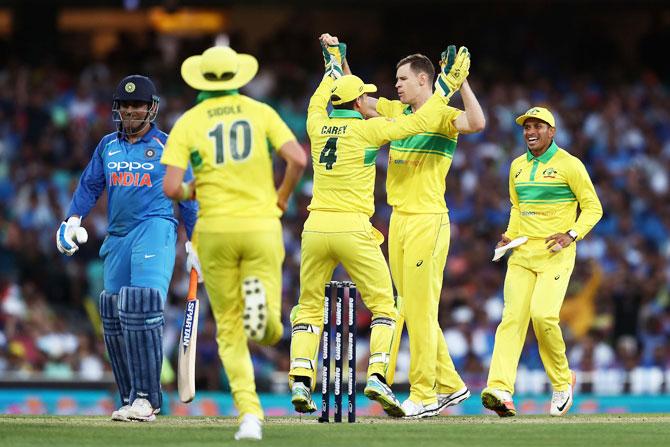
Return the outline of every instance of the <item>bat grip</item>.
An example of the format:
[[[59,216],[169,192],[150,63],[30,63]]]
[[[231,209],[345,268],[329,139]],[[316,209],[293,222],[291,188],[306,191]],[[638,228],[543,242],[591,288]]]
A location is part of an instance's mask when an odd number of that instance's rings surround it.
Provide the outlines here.
[[[197,293],[198,275],[196,270],[195,269],[191,269],[189,280],[189,287],[188,291],[187,298],[188,301],[192,301],[196,299]]]

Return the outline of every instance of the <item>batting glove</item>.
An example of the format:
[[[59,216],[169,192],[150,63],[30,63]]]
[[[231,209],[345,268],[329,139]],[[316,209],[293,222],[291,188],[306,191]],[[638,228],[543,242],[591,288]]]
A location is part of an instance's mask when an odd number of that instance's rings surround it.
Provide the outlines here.
[[[440,65],[441,69],[440,73],[435,82],[435,89],[439,92],[448,100],[455,92],[459,90],[469,73],[470,61],[470,53],[466,47],[460,47],[457,54],[454,45],[450,45],[441,55]]]
[[[193,268],[196,270],[198,277],[198,283],[203,283],[203,277],[201,265],[199,259],[195,250],[190,240],[185,243],[185,249],[187,254],[186,265],[186,270],[189,274]]]
[[[87,242],[88,236],[86,229],[80,226],[81,220],[79,217],[73,216],[66,221],[62,222],[57,232],[56,237],[57,249],[62,253],[68,256],[72,256],[80,247],[76,243],[82,244]]]

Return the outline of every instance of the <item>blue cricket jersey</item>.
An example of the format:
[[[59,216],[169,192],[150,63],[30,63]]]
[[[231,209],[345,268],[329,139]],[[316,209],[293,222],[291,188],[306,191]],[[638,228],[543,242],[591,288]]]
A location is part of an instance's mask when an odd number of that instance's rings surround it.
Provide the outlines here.
[[[152,124],[150,130],[139,140],[132,144],[115,131],[102,138],[82,175],[69,207],[67,217],[77,214],[83,219],[91,210],[106,186],[108,190],[108,233],[117,236],[124,236],[140,223],[150,218],[162,218],[172,221],[177,225],[172,200],[165,195],[162,188],[163,179],[166,167],[159,162],[168,136]],[[197,217],[197,201],[187,201],[178,203],[187,234],[190,240]],[[187,181],[193,177],[190,167],[184,175]]]

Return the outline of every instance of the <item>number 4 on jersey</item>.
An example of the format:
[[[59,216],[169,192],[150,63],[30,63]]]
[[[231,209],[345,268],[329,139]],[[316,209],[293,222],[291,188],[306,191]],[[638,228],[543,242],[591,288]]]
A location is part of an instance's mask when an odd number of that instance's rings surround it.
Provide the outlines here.
[[[326,163],[326,170],[332,170],[333,166],[337,159],[336,150],[337,152],[337,142],[338,138],[334,137],[330,137],[327,141],[323,149],[320,154],[319,163]]]

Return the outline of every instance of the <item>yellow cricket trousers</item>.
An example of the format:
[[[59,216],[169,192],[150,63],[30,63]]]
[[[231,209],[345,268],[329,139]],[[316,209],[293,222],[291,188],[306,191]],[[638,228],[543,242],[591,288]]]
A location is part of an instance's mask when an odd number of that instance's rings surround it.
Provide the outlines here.
[[[289,381],[293,382],[294,376],[311,377],[311,384],[314,389],[320,335],[323,328],[325,284],[331,280],[334,269],[341,263],[356,285],[365,305],[372,313],[368,376],[376,372],[385,377],[387,372],[390,348],[392,341],[397,313],[394,305],[391,280],[389,270],[380,247],[383,237],[371,224],[367,215],[359,213],[312,211],[304,226],[301,249],[300,290],[298,310],[292,321],[291,366]]]
[[[202,266],[205,283],[217,327],[217,340],[220,357],[229,381],[234,403],[240,417],[248,413],[263,419],[264,415],[256,392],[254,372],[242,318],[244,306],[241,284],[246,277],[253,276],[259,278],[266,292],[268,315],[266,334],[260,344],[269,345],[276,344],[282,337],[283,330],[281,322],[281,269],[284,258],[284,249],[280,219],[273,219],[267,231],[231,232],[221,233],[197,232],[197,250]]]
[[[493,354],[488,379],[488,387],[500,389],[513,393],[518,363],[526,337],[530,319],[538,343],[540,355],[547,374],[555,391],[564,391],[568,389],[572,380],[565,352],[565,345],[559,323],[559,314],[575,262],[576,243],[554,254],[548,250],[543,239],[533,239],[515,249],[509,260],[504,287],[504,308],[501,322],[497,328]]]
[[[458,390],[465,386],[455,368],[438,321],[438,314],[443,278],[443,274],[450,243],[450,225],[448,213],[434,214],[410,214],[394,210],[391,217],[389,239],[389,254],[392,276],[401,304],[399,311],[407,327],[410,347],[410,399],[427,405],[436,402],[436,393],[450,393]],[[395,340],[399,340],[402,329],[399,322],[396,329]],[[396,348],[394,350],[391,367],[395,367]]]

